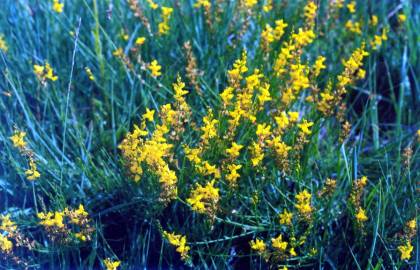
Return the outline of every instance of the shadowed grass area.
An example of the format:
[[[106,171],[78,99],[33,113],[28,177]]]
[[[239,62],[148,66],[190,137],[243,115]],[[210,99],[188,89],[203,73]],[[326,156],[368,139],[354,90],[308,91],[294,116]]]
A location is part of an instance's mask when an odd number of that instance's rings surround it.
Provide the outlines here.
[[[261,269],[415,269],[419,260],[417,228],[420,128],[419,4],[414,1],[218,1],[146,1],[88,0],[56,1],[0,1],[0,212],[3,224],[0,228],[0,264],[2,269],[113,269],[105,260],[120,262],[118,269],[160,268]],[[293,214],[292,222],[281,222],[279,215],[288,211]],[[368,52],[360,61],[351,56],[359,49]],[[287,247],[279,248],[273,242],[280,234]],[[25,131],[21,146],[10,138]],[[155,76],[151,63],[156,60],[162,75]],[[324,67],[315,72],[319,56],[325,57]],[[36,171],[41,175],[32,181],[28,169]],[[52,213],[44,225],[40,213]],[[17,229],[5,225],[8,214]],[[233,143],[243,146],[233,155]],[[278,19],[287,25],[280,32]],[[264,157],[258,160],[256,145]],[[301,30],[315,33],[313,39]],[[163,7],[173,8],[167,16]],[[230,86],[232,91],[230,100],[226,91]],[[316,7],[311,16],[310,3]],[[354,70],[344,73],[350,65]]]

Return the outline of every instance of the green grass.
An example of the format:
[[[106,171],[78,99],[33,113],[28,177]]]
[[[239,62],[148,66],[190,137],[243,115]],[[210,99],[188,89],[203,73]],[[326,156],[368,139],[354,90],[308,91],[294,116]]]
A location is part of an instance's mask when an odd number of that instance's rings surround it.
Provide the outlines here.
[[[346,117],[352,125],[349,137],[342,143],[338,140],[339,122],[323,118],[301,99],[293,104],[293,110],[305,112],[315,123],[311,140],[288,176],[274,169],[266,174],[269,182],[262,181],[260,174],[248,167],[241,177],[239,190],[230,190],[223,185],[222,209],[212,225],[205,216],[194,213],[185,202],[195,180],[185,158],[178,161],[181,168],[177,173],[180,198],[165,206],[157,202],[159,191],[155,177],[148,172],[137,185],[128,175],[118,146],[129,131],[138,123],[146,107],[158,110],[160,105],[173,101],[172,85],[178,74],[186,81],[184,43],[190,40],[201,75],[198,80],[203,93],[199,95],[187,82],[187,101],[193,112],[192,120],[200,123],[208,108],[220,106],[219,94],[228,84],[226,73],[245,49],[248,53],[248,68],[270,72],[281,43],[275,43],[272,52],[266,60],[259,45],[261,29],[269,22],[273,26],[275,19],[283,19],[289,24],[284,37],[289,37],[292,29],[303,26],[302,11],[306,1],[280,1],[270,13],[252,18],[244,36],[237,36],[246,19],[238,13],[238,1],[226,1],[218,22],[210,29],[206,23],[204,12],[193,8],[194,1],[155,1],[175,8],[170,22],[171,30],[167,36],[156,36],[161,11],[150,9],[144,1],[139,1],[152,27],[152,37],[123,0],[66,0],[64,12],[59,14],[52,11],[50,1],[6,0],[0,2],[0,30],[10,50],[0,54],[0,214],[10,214],[26,237],[37,242],[34,249],[15,248],[12,253],[34,269],[101,269],[104,257],[122,260],[121,269],[158,268],[269,269],[270,264],[249,249],[249,241],[257,237],[271,240],[279,230],[277,214],[287,205],[292,205],[295,192],[304,187],[315,193],[322,187],[326,178],[337,178],[337,188],[330,201],[314,200],[317,213],[307,244],[318,249],[316,257],[303,254],[278,263],[293,269],[415,269],[419,260],[419,243],[416,237],[412,242],[414,248],[410,261],[401,261],[398,250],[398,238],[408,220],[418,217],[417,206],[420,162],[419,143],[416,132],[420,127],[419,47],[420,6],[412,1],[359,1],[356,16],[366,24],[372,14],[378,14],[380,27],[390,26],[389,38],[377,52],[371,52],[365,61],[366,78],[351,86],[345,101],[347,106]],[[365,24],[361,36],[349,34],[344,25],[350,14],[342,12],[337,20],[327,19],[328,1],[317,1],[319,8],[315,30],[319,38],[305,50],[304,59],[312,63],[319,54],[326,57],[327,68],[318,81],[320,88],[342,71],[341,59],[347,59],[362,41],[373,35]],[[50,241],[35,215],[40,211],[53,211],[85,204],[95,230],[91,241],[75,245],[63,245]],[[141,49],[142,60],[147,63],[156,58],[162,66],[162,75],[156,79],[133,59],[134,67],[132,71],[111,53],[120,47],[128,54],[137,36],[145,36],[147,40]],[[369,217],[362,234],[354,227],[354,211],[348,203],[352,182],[364,174],[369,180],[362,200]],[[28,145],[34,152],[41,178],[33,182],[27,180],[24,173],[29,164],[9,140],[15,127],[25,131]],[[161,239],[161,228],[187,235],[191,250],[191,264],[185,265],[173,247]],[[33,73],[33,64],[50,63],[59,79],[43,87]],[[0,256],[0,269],[22,268],[9,258]],[[197,142],[197,133],[188,128],[182,137],[182,143]],[[243,125],[238,132],[242,140],[249,141],[252,136],[250,127]],[[413,151],[409,165],[405,165],[404,148],[411,146]],[[282,89],[283,81],[269,77],[272,89]],[[227,146],[215,143],[210,156],[214,157]],[[407,14],[407,21],[399,27],[396,16],[401,13]],[[96,78],[95,82],[89,81],[84,67],[89,67]],[[250,198],[257,192],[261,200],[254,206]],[[127,42],[121,38],[121,29],[129,36]],[[181,143],[174,148],[176,153],[182,153]],[[294,134],[287,134],[289,140],[294,140]],[[241,156],[243,163],[249,157]]]

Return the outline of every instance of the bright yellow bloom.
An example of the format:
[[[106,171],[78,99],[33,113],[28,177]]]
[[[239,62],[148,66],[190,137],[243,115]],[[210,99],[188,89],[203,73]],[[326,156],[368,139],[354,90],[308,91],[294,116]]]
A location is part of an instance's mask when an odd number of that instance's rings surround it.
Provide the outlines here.
[[[314,66],[313,65],[314,72],[314,76],[318,76],[322,70],[326,68],[325,64],[324,63],[326,59],[325,57],[321,56],[319,56],[316,60]]]
[[[262,240],[258,238],[254,240],[252,240],[250,241],[250,245],[251,249],[260,253],[264,252],[266,249],[266,245],[263,240]]]
[[[233,142],[231,148],[227,149],[226,152],[229,156],[229,157],[234,159],[235,158],[239,156],[240,155],[240,151],[243,147],[243,146],[238,144],[235,142]]]
[[[263,11],[267,13],[268,12],[272,10],[273,6],[273,1],[271,0],[267,0],[265,5],[263,7]]]
[[[114,56],[118,58],[122,57],[124,56],[124,52],[122,48],[120,47],[118,48],[112,53],[113,55]]]
[[[295,195],[295,197],[297,201],[296,207],[300,214],[307,218],[309,217],[312,212],[311,199],[312,196],[306,189],[302,191]]]
[[[317,9],[317,7],[315,3],[311,1],[304,7],[304,15],[308,22],[314,19],[316,15]]]
[[[144,37],[137,37],[135,41],[135,45],[140,46],[144,44],[146,40],[146,38]]]
[[[314,40],[316,36],[312,29],[306,30],[301,29],[303,28],[299,28],[298,33],[296,33],[292,34],[292,37],[296,44],[301,47],[306,46],[312,43]]]
[[[411,257],[411,252],[413,251],[413,247],[410,242],[411,241],[407,241],[405,245],[402,245],[398,246],[398,250],[399,250],[401,254],[400,258],[402,259],[400,260],[409,260]]]
[[[299,112],[288,112],[289,120],[292,122],[296,122],[299,118]]]
[[[298,126],[301,132],[305,135],[309,135],[313,132],[310,129],[311,125],[312,127],[314,123],[312,122],[308,122],[305,118],[302,123],[298,124]]]
[[[10,137],[10,139],[15,147],[21,150],[24,150],[26,146],[25,135],[26,137],[26,132],[16,130],[14,133],[14,135]]]
[[[156,77],[161,76],[162,72],[161,74],[161,68],[162,68],[159,64],[157,60],[153,60],[149,65],[148,68],[150,71],[152,76],[156,78]]]
[[[211,2],[208,0],[197,0],[194,4],[193,6],[196,8],[198,8],[202,7],[206,9],[210,8],[211,6]]]
[[[13,248],[13,244],[7,237],[2,234],[0,234],[0,251],[5,253],[9,253],[11,252]]]
[[[146,0],[148,3],[151,9],[155,9],[154,10],[158,8],[160,6],[157,4],[152,0]]]
[[[368,219],[367,215],[366,217],[365,211],[364,209],[360,207],[357,212],[355,218],[356,216],[357,221],[361,223],[367,221]]]
[[[121,263],[120,261],[115,261],[109,258],[106,258],[103,262],[106,268],[106,270],[117,270]]]
[[[48,62],[44,65],[46,66],[36,65],[36,63],[33,67],[33,70],[38,79],[42,82],[45,82],[47,79],[52,81],[56,81],[58,78],[59,77],[53,74],[53,70],[49,63]]]
[[[0,215],[1,224],[0,225],[0,230],[7,231],[5,232],[11,233],[17,230],[17,226],[16,226],[15,222],[13,222],[10,218],[10,214],[6,215]]]
[[[219,122],[218,120],[213,118],[213,113],[211,109],[210,109],[207,115],[203,117],[203,126],[200,128],[203,133],[201,136],[201,140],[202,140],[204,144],[208,144],[209,140],[216,137],[217,135],[217,125]]]
[[[258,2],[258,0],[245,0],[244,3],[245,1],[245,6],[249,8],[251,8],[257,4]]]
[[[273,247],[282,252],[284,252],[286,249],[288,245],[288,242],[284,241],[283,242],[282,236],[280,233],[277,238],[273,238],[271,239],[272,245]]]
[[[286,209],[284,209],[283,213],[279,214],[280,222],[280,224],[285,225],[291,225],[292,223],[293,214],[292,212],[288,212],[288,210]]]
[[[407,224],[408,228],[414,231],[415,231],[417,226],[416,221],[416,220],[414,217],[413,219],[407,222]]]
[[[39,223],[44,226],[47,227],[53,227],[64,228],[64,222],[63,224],[64,218],[63,214],[65,213],[56,211],[55,213],[49,212],[45,213],[41,212],[38,213],[37,216],[41,221]]]
[[[360,22],[353,22],[352,20],[348,20],[345,25],[346,28],[351,32],[358,34],[362,34],[361,26]]]
[[[154,116],[155,110],[151,110],[147,108],[146,107],[146,111],[143,115],[142,118],[151,122],[153,122],[154,118]]]
[[[25,176],[26,175],[28,180],[35,180],[40,177],[40,173],[38,172],[37,167],[35,162],[31,157],[29,160],[29,170],[28,168],[25,172]]]
[[[252,146],[250,146],[250,151],[251,149],[252,155],[251,160],[252,164],[254,167],[259,165],[263,159],[264,158],[264,154],[262,149],[260,145],[257,143],[253,142]]]
[[[405,22],[407,18],[408,17],[404,14],[402,13],[398,15],[398,22],[401,24]]]
[[[169,243],[174,246],[177,247],[176,251],[180,254],[182,259],[185,260],[189,257],[188,254],[190,247],[186,244],[187,240],[186,241],[186,236],[178,235],[177,235],[173,233],[169,233],[166,231],[163,232],[163,237],[168,240]]]
[[[163,22],[159,23],[158,28],[159,34],[163,35],[168,33],[170,29],[169,24],[169,20],[173,11],[173,8],[163,6],[161,7],[162,11],[161,15],[162,17],[162,21]]]
[[[62,13],[63,12],[64,4],[65,3],[60,3],[59,0],[53,0],[53,10],[58,13]]]
[[[243,165],[229,164],[228,166],[229,174],[226,175],[226,179],[229,183],[232,186],[236,186],[237,179],[240,177],[239,173],[236,171],[239,170],[242,166]]]
[[[297,254],[294,248],[292,248],[294,247],[290,248],[289,252],[292,257],[293,255],[293,257],[297,256]]]
[[[266,124],[267,123],[262,123],[264,124],[258,124],[257,126],[256,135],[261,138],[264,138],[270,135],[271,133],[271,126]]]
[[[206,213],[206,212],[210,215],[214,214],[217,209],[217,204],[219,200],[219,189],[214,187],[215,181],[216,180],[212,180],[212,181],[208,183],[204,186],[197,184],[196,188],[192,191],[190,196],[187,200],[187,202],[191,207],[193,211],[197,211],[199,213]]]
[[[352,13],[352,14],[356,12],[356,3],[357,2],[354,1],[350,2],[348,5],[347,3],[347,7],[350,13]]]

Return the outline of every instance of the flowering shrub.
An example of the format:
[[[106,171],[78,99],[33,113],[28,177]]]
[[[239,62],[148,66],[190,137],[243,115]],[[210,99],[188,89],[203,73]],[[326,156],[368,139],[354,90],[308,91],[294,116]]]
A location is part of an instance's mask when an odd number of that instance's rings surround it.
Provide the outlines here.
[[[51,0],[44,3],[15,2],[9,5],[19,11],[2,11],[5,18],[19,18],[15,31],[1,19],[0,52],[3,60],[0,107],[3,111],[0,135],[4,156],[0,165],[1,216],[0,237],[0,261],[6,268],[121,269],[187,267],[224,269],[401,268],[414,267],[417,242],[416,181],[419,177],[418,149],[420,140],[415,57],[418,14],[411,14],[411,4],[373,3],[340,0],[322,1],[220,0],[174,1],[131,0],[123,1],[76,1]],[[39,25],[48,25],[48,30],[39,30]],[[18,36],[29,36],[24,42]]]

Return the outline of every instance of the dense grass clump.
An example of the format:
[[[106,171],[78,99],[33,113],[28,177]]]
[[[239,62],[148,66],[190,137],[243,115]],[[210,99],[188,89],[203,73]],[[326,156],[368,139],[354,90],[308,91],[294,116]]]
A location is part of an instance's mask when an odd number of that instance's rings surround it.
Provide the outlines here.
[[[298,0],[294,1],[250,0],[167,0],[71,0],[22,1],[0,0],[0,150],[0,269],[189,269],[416,269],[419,260],[417,212],[420,161],[419,5],[411,1]]]

